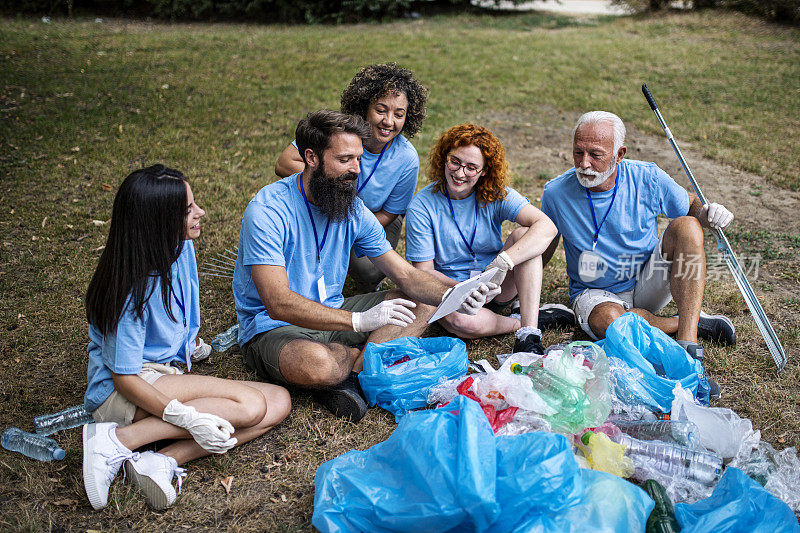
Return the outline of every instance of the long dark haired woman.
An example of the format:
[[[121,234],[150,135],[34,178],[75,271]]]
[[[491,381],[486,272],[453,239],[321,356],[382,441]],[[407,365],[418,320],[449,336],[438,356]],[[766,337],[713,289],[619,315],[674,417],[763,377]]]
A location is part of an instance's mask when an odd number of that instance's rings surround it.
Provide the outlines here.
[[[177,496],[171,482],[177,474],[179,486],[185,472],[178,465],[210,453],[220,453],[262,434],[282,421],[291,409],[287,390],[271,384],[227,380],[214,377],[183,374],[183,366],[189,371],[199,325],[199,286],[193,239],[199,237],[204,212],[195,202],[191,188],[181,173],[158,164],[132,173],[124,180],[115,198],[108,240],[86,294],[86,306],[89,329],[87,388],[84,402],[96,423],[83,426],[83,475],[87,495],[94,509],[103,508],[107,503],[110,485],[122,464],[151,507],[162,509],[172,504]],[[157,453],[150,451],[136,453],[132,450],[162,439],[177,439]]]

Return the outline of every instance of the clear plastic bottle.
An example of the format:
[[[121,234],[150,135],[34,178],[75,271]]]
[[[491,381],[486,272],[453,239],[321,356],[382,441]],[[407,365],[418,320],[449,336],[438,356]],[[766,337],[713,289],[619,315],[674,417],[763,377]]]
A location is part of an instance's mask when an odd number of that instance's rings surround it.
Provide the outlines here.
[[[212,348],[217,352],[224,352],[232,347],[233,345],[238,343],[239,329],[239,324],[237,323],[230,327],[224,332],[217,335],[212,339],[211,344]]]
[[[687,420],[662,420],[648,421],[615,421],[612,423],[623,432],[632,437],[642,440],[656,440],[675,443],[691,447],[695,445],[695,439],[698,432],[697,426],[693,423]]]
[[[11,451],[19,452],[28,457],[41,461],[62,460],[65,456],[65,451],[51,438],[31,433],[25,432],[15,427],[5,430],[0,438],[0,443],[4,449]]]
[[[664,477],[689,479],[710,487],[716,482],[721,474],[724,458],[714,453],[697,450],[676,444],[659,441],[645,441],[634,438],[624,433],[612,437],[614,441],[627,447],[626,454],[633,460],[636,470],[634,477],[642,481],[649,478],[653,477],[652,472],[660,473]]]
[[[80,404],[52,414],[48,414],[39,416],[34,419],[34,427],[37,434],[44,436],[50,435],[56,432],[73,428],[94,422],[91,413],[87,412],[83,404]]]

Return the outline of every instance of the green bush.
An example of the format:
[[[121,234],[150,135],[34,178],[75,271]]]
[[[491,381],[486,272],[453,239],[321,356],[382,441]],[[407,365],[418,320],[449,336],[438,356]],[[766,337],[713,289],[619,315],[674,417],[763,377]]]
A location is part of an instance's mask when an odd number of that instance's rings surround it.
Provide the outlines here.
[[[800,23],[800,0],[682,0],[681,3],[684,8],[698,9],[717,8],[727,8],[755,15],[778,22],[795,24]],[[635,12],[654,11],[668,7],[673,3],[669,0],[612,0],[615,4],[624,6]]]

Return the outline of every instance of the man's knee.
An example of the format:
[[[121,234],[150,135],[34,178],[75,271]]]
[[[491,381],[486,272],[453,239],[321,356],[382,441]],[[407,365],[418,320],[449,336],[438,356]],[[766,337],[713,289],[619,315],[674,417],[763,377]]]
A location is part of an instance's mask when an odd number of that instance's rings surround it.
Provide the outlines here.
[[[598,338],[604,338],[606,330],[610,324],[625,312],[624,307],[615,302],[602,302],[593,308],[588,317],[588,323],[592,330]]]
[[[702,227],[699,222],[695,217],[686,215],[672,220],[665,231],[664,240],[664,244],[662,252],[667,256],[680,245],[681,248],[689,247],[693,249],[702,249],[704,237]]]
[[[310,341],[292,341],[284,347],[280,354],[280,367],[285,379],[291,383],[307,386],[331,386],[342,382],[349,374],[350,369],[341,363],[348,357],[347,346],[334,344],[328,345]]]
[[[393,289],[386,292],[385,300],[389,300],[399,298],[414,302],[417,305],[412,310],[415,316],[415,322],[423,321],[427,323],[427,322],[433,314],[436,308],[435,306],[428,305],[411,298],[399,289]]]
[[[476,333],[476,320],[474,316],[464,314],[458,312],[454,312],[442,318],[443,326],[450,332],[460,336],[470,337]]]

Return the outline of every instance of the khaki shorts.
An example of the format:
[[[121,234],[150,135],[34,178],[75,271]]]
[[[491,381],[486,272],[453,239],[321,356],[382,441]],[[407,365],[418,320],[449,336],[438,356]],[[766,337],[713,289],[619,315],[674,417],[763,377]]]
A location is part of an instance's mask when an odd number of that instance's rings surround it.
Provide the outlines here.
[[[291,325],[280,327],[258,334],[242,347],[244,364],[262,379],[279,383],[287,383],[280,370],[279,363],[280,353],[284,346],[293,340],[304,339],[325,344],[332,343],[342,344],[348,346],[355,346],[365,344],[371,332],[337,331],[320,331]],[[340,308],[352,312],[363,312],[379,304],[385,299],[387,290],[362,294],[346,298]]]
[[[111,394],[96,410],[92,412],[92,417],[96,423],[108,422],[115,422],[121,427],[129,425],[133,422],[137,406],[128,400],[115,389]],[[176,367],[155,363],[143,363],[142,371],[137,375],[151,385],[163,375],[174,375],[183,374],[183,371]]]
[[[670,279],[672,262],[665,259],[662,254],[663,233],[647,262],[637,276],[634,289],[618,293],[613,293],[600,289],[587,289],[581,292],[572,302],[572,307],[578,322],[584,332],[594,340],[599,340],[589,325],[589,317],[593,309],[598,305],[605,302],[614,302],[622,306],[626,311],[632,308],[644,309],[652,313],[656,313],[665,307],[672,299],[670,288]]]

